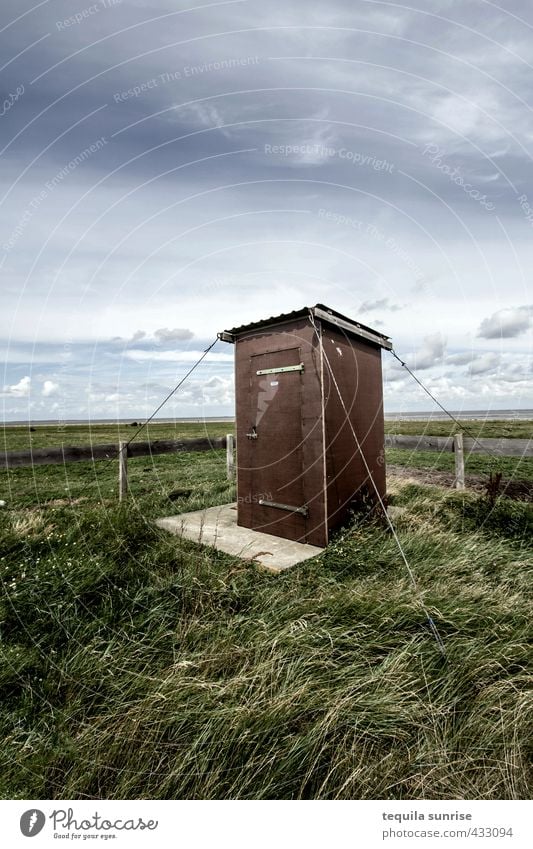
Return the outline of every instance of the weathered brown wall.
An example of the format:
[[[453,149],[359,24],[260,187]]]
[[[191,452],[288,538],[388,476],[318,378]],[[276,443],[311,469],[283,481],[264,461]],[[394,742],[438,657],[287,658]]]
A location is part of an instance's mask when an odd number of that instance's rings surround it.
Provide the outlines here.
[[[386,493],[386,477],[384,457],[384,428],[381,360],[381,348],[346,335],[341,331],[324,323],[323,328],[327,474],[328,527],[333,530],[347,520],[352,504],[367,493],[376,501],[375,487],[383,499]],[[334,375],[360,446],[360,453],[328,368],[328,362]],[[361,453],[363,453],[371,473],[369,478]]]

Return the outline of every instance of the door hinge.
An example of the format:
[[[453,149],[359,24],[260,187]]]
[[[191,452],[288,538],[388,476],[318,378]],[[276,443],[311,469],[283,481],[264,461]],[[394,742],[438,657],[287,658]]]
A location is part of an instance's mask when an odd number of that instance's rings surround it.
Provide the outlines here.
[[[288,505],[281,503],[261,499],[258,501],[258,505],[275,508],[283,510],[294,513],[297,513],[307,517],[309,513],[307,506],[303,506],[299,507]]]
[[[256,371],[256,375],[279,374],[277,373],[294,372],[294,371],[303,372],[304,370],[304,363],[300,363],[300,364],[282,367],[262,369]]]

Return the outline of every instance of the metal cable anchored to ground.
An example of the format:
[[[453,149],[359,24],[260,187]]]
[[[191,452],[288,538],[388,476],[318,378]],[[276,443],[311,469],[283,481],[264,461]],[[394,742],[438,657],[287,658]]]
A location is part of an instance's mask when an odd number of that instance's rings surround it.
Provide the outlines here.
[[[336,391],[355,442],[357,450],[363,462],[368,478],[371,482],[386,521],[393,536],[406,569],[412,586],[418,601],[423,611],[432,634],[443,658],[446,659],[446,648],[437,627],[424,602],[413,571],[408,561],[395,527],[387,510],[366,459],[355,430],[330,363],[326,350],[322,348],[324,360]],[[311,313],[309,318],[320,345],[320,336]]]

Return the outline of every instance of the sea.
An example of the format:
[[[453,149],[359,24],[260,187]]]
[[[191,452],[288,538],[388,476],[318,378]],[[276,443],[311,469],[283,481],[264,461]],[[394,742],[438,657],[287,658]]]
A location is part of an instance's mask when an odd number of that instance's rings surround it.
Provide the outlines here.
[[[493,409],[491,410],[461,410],[457,411],[451,410],[448,412],[455,418],[459,420],[490,420],[513,421],[533,420],[533,409]],[[450,416],[440,410],[434,411],[405,411],[399,412],[385,411],[384,418],[389,421],[408,420],[446,420]]]
[[[487,420],[516,421],[533,420],[533,409],[482,409],[478,410],[450,410],[451,415],[458,420]],[[42,426],[85,425],[115,425],[130,424],[135,421],[141,424],[144,418],[131,416],[131,418],[123,418],[65,419],[59,420],[49,419],[15,420],[3,422],[3,426],[21,426],[33,424]],[[445,420],[450,417],[440,410],[433,411],[385,411],[384,417],[387,421],[422,420]],[[231,423],[235,421],[234,416],[201,417],[157,417],[153,421],[160,424],[203,423]]]

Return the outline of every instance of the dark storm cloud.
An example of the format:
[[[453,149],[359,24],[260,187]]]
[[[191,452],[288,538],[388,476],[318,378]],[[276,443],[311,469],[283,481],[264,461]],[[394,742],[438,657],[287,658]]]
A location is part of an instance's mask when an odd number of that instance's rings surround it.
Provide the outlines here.
[[[125,1],[59,33],[56,21],[73,9],[66,4],[43,7],[30,35],[38,36],[45,24],[51,35],[11,68],[12,82],[21,82],[20,63],[27,84],[41,74],[20,105],[20,118],[35,114],[36,98],[40,98],[43,108],[61,98],[39,121],[39,132],[45,140],[66,123],[62,117],[78,118],[107,103],[110,108],[97,119],[104,135],[167,109],[170,103],[198,101],[197,105],[167,112],[136,127],[135,134],[124,132],[119,144],[142,148],[146,133],[152,146],[199,125],[198,121],[234,120],[305,117],[327,106],[330,118],[345,123],[350,110],[354,122],[370,126],[362,135],[372,139],[380,159],[390,153],[398,137],[417,142],[427,133],[427,120],[438,122],[446,119],[471,125],[477,115],[476,103],[457,101],[458,116],[446,111],[446,78],[462,73],[472,46],[469,42],[460,61],[438,47],[444,31],[452,30],[460,43],[465,33],[442,22],[437,32],[432,17],[385,10],[378,5],[337,3],[324,10],[320,4],[307,4],[304,29],[298,9],[282,3],[271,4],[267,13],[254,1],[171,15],[171,11],[140,9]],[[321,47],[325,58],[287,59],[302,45]],[[213,145],[209,132],[194,141],[201,151]],[[493,48],[490,39],[474,35],[474,41],[489,54]],[[248,59],[250,64],[211,70],[208,66]],[[264,127],[246,130],[249,140],[264,139]],[[277,127],[272,134],[292,138],[299,132]],[[127,96],[129,91],[153,83],[138,95]],[[467,142],[465,158],[479,154]],[[62,143],[54,145],[56,158],[61,158]],[[26,134],[19,143],[36,145]],[[389,68],[395,69],[396,79],[391,81]],[[433,107],[444,100],[440,114]],[[422,60],[427,77],[420,74]],[[246,89],[262,89],[247,95]]]
[[[233,323],[330,297],[340,309],[391,314],[387,328],[404,350],[418,351],[418,367],[430,370],[444,361],[443,337],[455,332],[454,351],[479,331],[478,339],[524,339],[530,325],[523,313],[533,210],[531,143],[532,10],[528,3],[508,1],[505,8],[484,2],[414,1],[409,8],[376,0],[293,3],[280,0],[185,4],[101,0],[76,4],[55,0],[36,5],[5,0],[1,30],[4,112],[0,119],[0,222],[2,229],[3,309],[15,313],[13,324],[3,330],[8,360],[23,372],[23,350],[44,358],[66,338],[75,359],[90,340],[100,340],[102,357],[91,369],[115,368],[116,336],[139,343],[137,370],[160,327],[187,327],[192,335],[165,339],[183,347],[192,338],[209,341],[219,319]],[[456,370],[470,362],[470,374],[484,374],[493,352],[479,351],[468,360],[446,360]],[[482,307],[488,293],[504,292],[510,312],[503,317],[497,297]],[[16,387],[27,374],[9,371],[2,385]],[[18,291],[24,291],[24,320],[14,308]],[[225,399],[227,386],[214,387]]]

